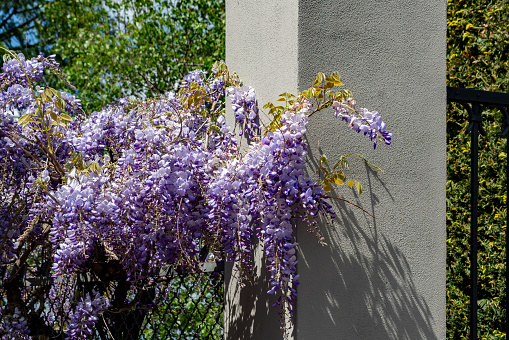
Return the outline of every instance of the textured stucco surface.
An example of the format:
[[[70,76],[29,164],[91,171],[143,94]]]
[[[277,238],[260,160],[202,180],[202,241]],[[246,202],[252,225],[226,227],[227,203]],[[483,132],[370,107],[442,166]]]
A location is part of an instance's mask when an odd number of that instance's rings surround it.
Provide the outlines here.
[[[231,72],[236,72],[245,83],[255,88],[260,106],[269,101],[275,101],[278,94],[286,91],[297,92],[298,80],[298,0],[259,0],[255,1],[233,0],[226,3],[226,62]],[[235,277],[229,277],[227,268],[225,307],[225,339],[237,340],[248,339],[281,339],[278,311],[270,306],[275,302],[269,299],[266,292],[269,288],[262,273],[260,256],[255,275],[259,278],[256,285],[241,289]],[[233,114],[226,118],[228,123],[233,124]]]
[[[261,105],[283,91],[295,92],[307,88],[318,71],[328,72],[339,70],[348,89],[353,92],[359,106],[379,110],[394,136],[392,147],[381,146],[374,151],[366,137],[350,131],[329,112],[313,118],[308,127],[308,139],[311,146],[310,173],[316,160],[322,152],[332,159],[348,152],[359,152],[383,169],[384,173],[374,171],[352,158],[347,176],[359,180],[366,190],[359,196],[349,189],[342,188],[336,194],[358,204],[374,215],[375,220],[355,208],[338,201],[335,207],[338,217],[332,225],[322,224],[329,247],[321,247],[300,225],[297,236],[300,245],[299,272],[301,276],[294,339],[445,339],[445,198],[446,164],[445,109],[446,101],[445,66],[446,2],[433,0],[363,1],[246,1],[226,0],[227,63],[246,83],[256,88]],[[230,284],[226,317],[228,339],[280,339],[277,321],[265,309],[268,305],[262,284],[239,295],[237,284]]]

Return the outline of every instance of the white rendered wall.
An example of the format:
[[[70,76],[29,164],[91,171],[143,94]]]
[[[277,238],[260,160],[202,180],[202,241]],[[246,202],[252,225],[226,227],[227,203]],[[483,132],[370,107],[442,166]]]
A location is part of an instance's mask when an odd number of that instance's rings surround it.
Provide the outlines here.
[[[354,202],[376,216],[375,220],[360,210],[338,201],[335,207],[338,217],[332,226],[321,225],[329,246],[323,248],[300,225],[298,231],[300,284],[295,327],[293,337],[297,339],[445,339],[445,206],[446,158],[445,115],[446,95],[445,72],[446,2],[433,0],[363,1],[302,0],[268,1],[226,0],[226,61],[230,69],[238,73],[245,83],[255,87],[261,105],[285,91],[296,92],[307,88],[318,71],[329,72],[338,70],[360,106],[378,110],[394,134],[392,147],[381,145],[374,151],[366,137],[349,130],[329,112],[313,117],[308,127],[308,139],[311,146],[310,173],[321,152],[334,159],[347,152],[360,152],[385,171],[379,174],[353,158],[347,176],[359,180],[366,190],[361,196],[346,188],[335,193]],[[262,276],[254,288],[239,289],[234,278],[228,281],[225,327],[227,339],[281,339],[277,317],[270,309]]]

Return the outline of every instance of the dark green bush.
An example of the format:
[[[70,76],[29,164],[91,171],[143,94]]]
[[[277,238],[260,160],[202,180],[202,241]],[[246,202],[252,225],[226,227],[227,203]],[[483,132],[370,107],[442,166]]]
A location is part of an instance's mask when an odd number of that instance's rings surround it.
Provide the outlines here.
[[[497,109],[485,111],[483,125],[487,133],[486,137],[481,137],[479,144],[479,251],[478,260],[479,282],[479,315],[478,322],[480,339],[498,339],[507,337],[504,330],[505,316],[505,244],[506,222],[506,139],[501,138],[503,116]],[[447,85],[501,92],[509,92],[509,34],[508,30],[509,16],[509,1],[505,0],[494,1],[482,0],[471,1],[455,0],[448,0],[448,16]],[[468,124],[466,111],[459,106],[449,105],[447,119],[448,136],[447,145],[447,291],[447,339],[462,339],[469,337],[470,251],[470,137],[466,132]]]

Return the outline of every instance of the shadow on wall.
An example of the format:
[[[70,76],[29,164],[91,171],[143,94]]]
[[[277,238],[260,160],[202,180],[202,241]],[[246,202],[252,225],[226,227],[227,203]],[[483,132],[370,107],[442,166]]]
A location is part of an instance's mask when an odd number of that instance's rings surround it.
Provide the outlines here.
[[[403,239],[394,239],[397,235],[386,236],[377,230],[377,222],[366,214],[363,220],[359,221],[361,214],[356,208],[337,200],[335,208],[338,214],[331,227],[323,222],[321,230],[329,246],[320,246],[313,235],[308,234],[304,225],[298,225],[300,287],[298,291],[296,326],[293,338],[298,340],[317,339],[398,339],[424,339],[429,340],[438,339],[433,329],[433,319],[428,305],[418,290],[410,264],[396,244]],[[271,306],[276,300],[265,292],[269,289],[260,258],[255,271],[255,284],[241,288],[230,265],[226,267],[225,329],[226,339],[281,339],[279,309]],[[373,188],[372,180],[378,182],[376,186],[385,188],[384,184],[375,172],[367,167],[368,185]],[[362,196],[370,196],[371,212],[380,201],[373,192],[365,191]],[[384,195],[392,199],[387,189]]]
[[[402,240],[393,241],[377,230],[377,221],[365,214],[366,220],[359,221],[357,217],[362,215],[353,206],[337,200],[335,209],[338,213],[332,226],[321,227],[328,246],[319,247],[313,237],[305,232],[306,226],[302,226],[298,231],[299,251],[299,270],[301,282],[299,290],[296,339],[413,339],[438,339],[433,330],[433,318],[424,298],[420,295],[413,278],[412,269],[404,254],[395,244]],[[372,189],[372,181],[377,181],[385,188],[384,184],[371,169],[367,167],[368,185]],[[373,192],[364,192],[371,197],[371,214],[379,200]],[[387,190],[385,194],[392,198]]]
[[[266,294],[270,287],[267,281],[268,279],[264,263],[260,257],[262,250],[260,245],[255,252],[256,263],[253,283],[247,283],[245,287],[241,287],[236,277],[236,273],[233,269],[233,264],[227,263],[225,274],[225,339],[234,340],[267,339],[283,339],[280,320],[279,312],[281,308],[272,306],[276,301],[275,295]]]

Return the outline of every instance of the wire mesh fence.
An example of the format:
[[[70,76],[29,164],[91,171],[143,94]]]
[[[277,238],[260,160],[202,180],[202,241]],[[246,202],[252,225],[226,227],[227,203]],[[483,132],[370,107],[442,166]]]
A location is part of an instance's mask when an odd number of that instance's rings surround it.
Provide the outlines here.
[[[143,287],[132,287],[128,281],[116,279],[102,280],[92,271],[74,276],[54,279],[50,277],[26,273],[17,284],[17,289],[10,288],[13,282],[0,281],[0,306],[9,311],[9,304],[13,304],[12,292],[17,290],[21,293],[15,304],[24,310],[20,312],[30,331],[29,336],[25,336],[0,329],[0,339],[12,337],[22,339],[67,339],[72,331],[70,327],[73,314],[92,312],[90,306],[94,301],[84,303],[83,297],[99,291],[111,295],[110,304],[107,309],[89,319],[94,321],[89,338],[101,340],[138,339],[223,339],[224,275],[221,263],[207,262],[202,264],[202,269],[192,273],[181,271],[174,267],[164,265],[158,274],[148,279]],[[108,266],[107,271],[114,273],[114,266]],[[12,318],[12,310],[11,315],[4,313],[3,317]]]

